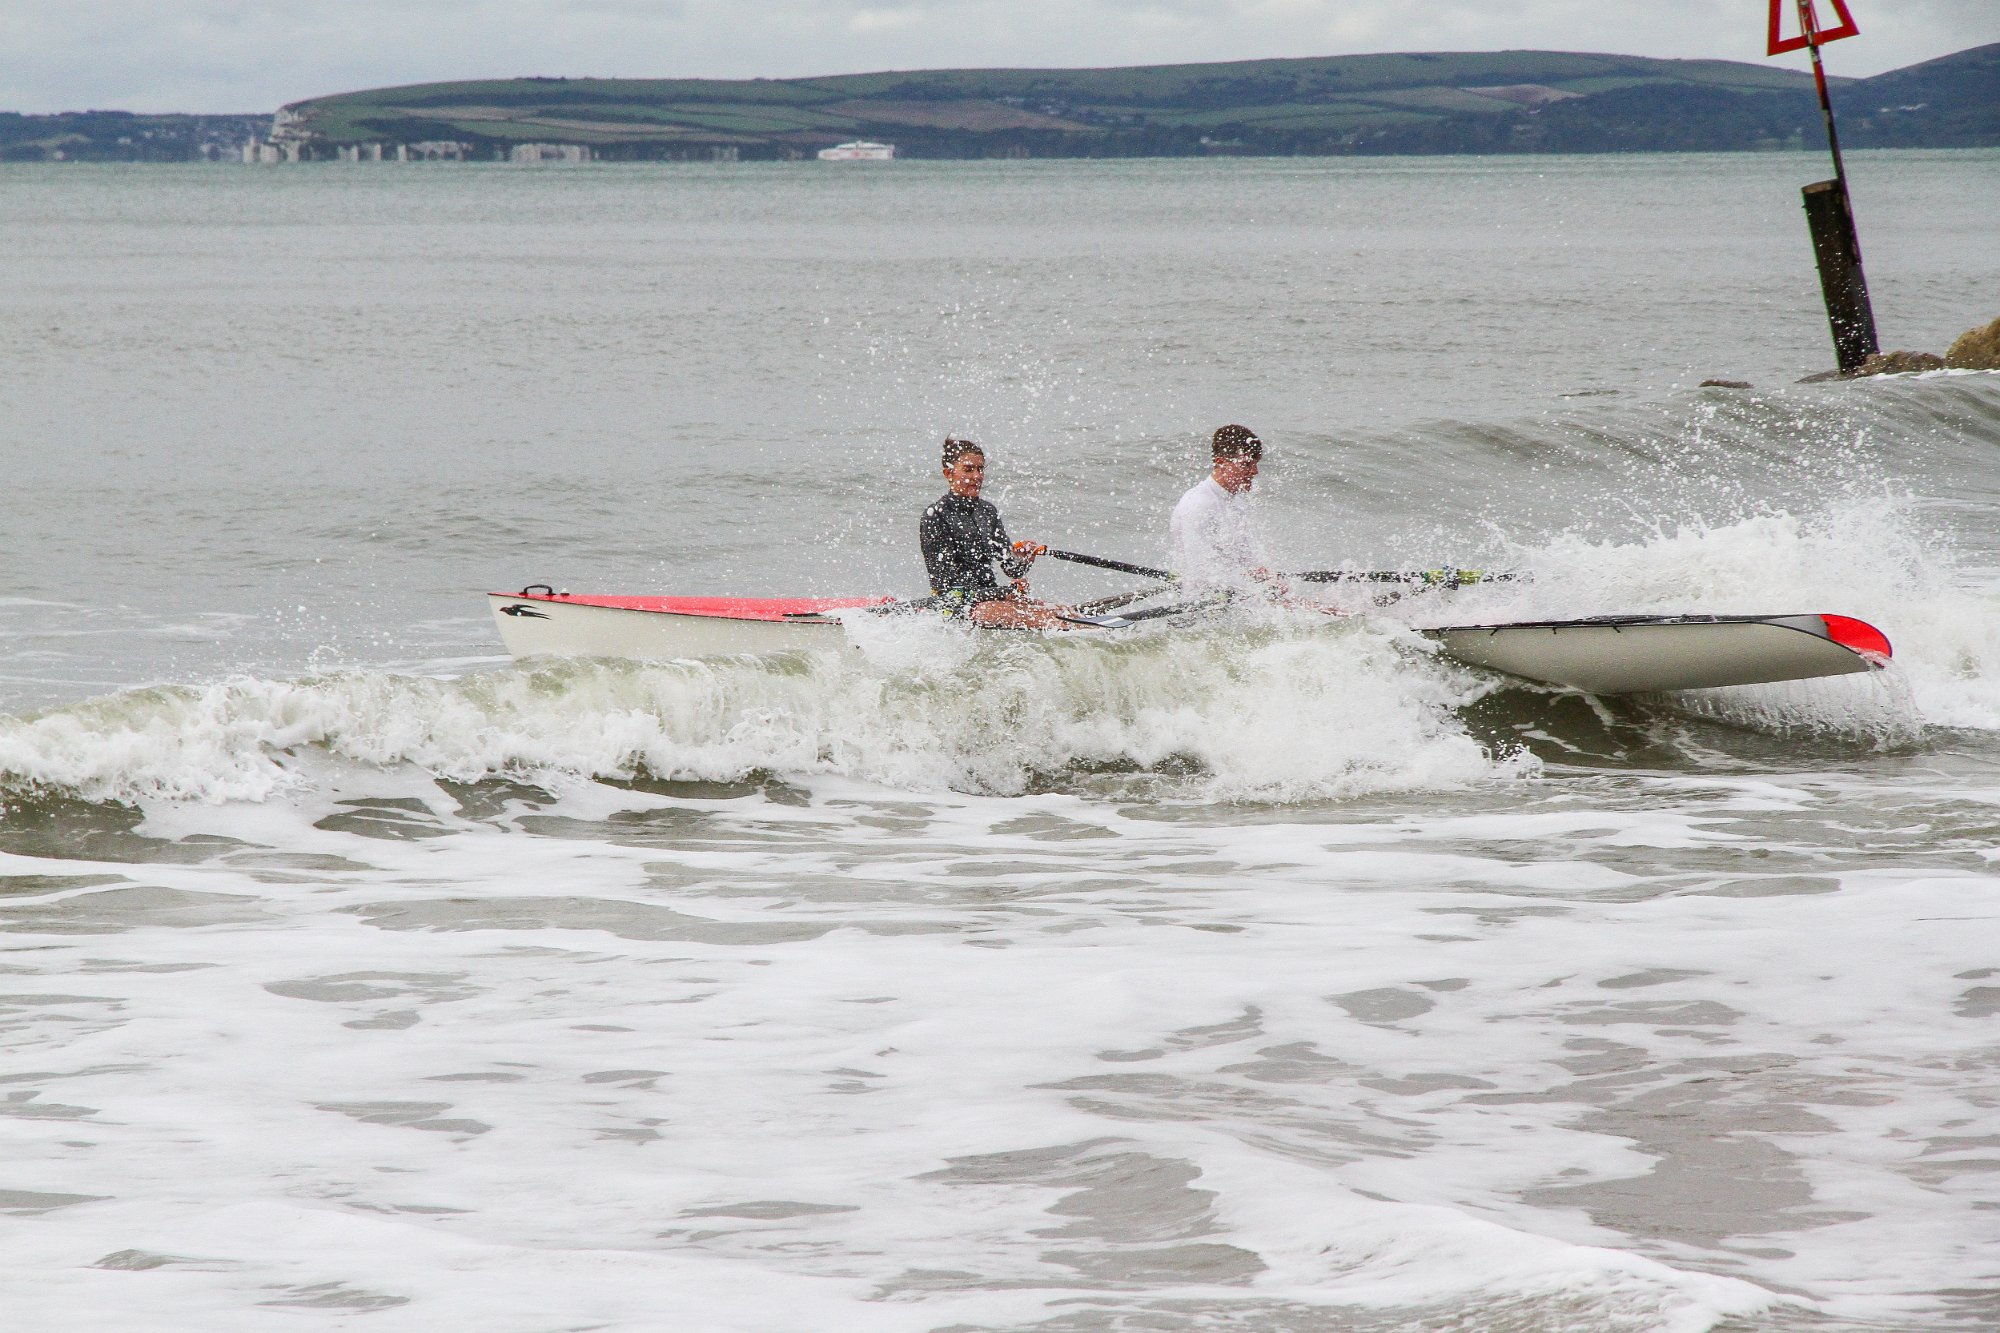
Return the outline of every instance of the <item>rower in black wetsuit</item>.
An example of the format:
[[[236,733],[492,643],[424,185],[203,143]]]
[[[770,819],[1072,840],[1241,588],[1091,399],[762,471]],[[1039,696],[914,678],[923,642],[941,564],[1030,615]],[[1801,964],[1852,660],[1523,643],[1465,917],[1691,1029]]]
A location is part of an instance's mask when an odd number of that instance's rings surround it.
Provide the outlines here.
[[[933,595],[941,600],[949,614],[969,618],[980,624],[1029,628],[1062,628],[1061,609],[1024,598],[1018,589],[1001,586],[991,568],[996,559],[1010,579],[1021,579],[1045,548],[1032,543],[1010,543],[996,506],[980,497],[986,464],[983,450],[972,441],[947,437],[943,451],[943,472],[950,488],[948,493],[924,511],[918,533]]]

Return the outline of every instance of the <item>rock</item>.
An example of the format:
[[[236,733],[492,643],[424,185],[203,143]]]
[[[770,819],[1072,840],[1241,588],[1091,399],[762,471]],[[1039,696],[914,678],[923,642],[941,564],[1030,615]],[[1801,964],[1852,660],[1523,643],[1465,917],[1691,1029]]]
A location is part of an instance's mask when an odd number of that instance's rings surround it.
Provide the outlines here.
[[[1873,354],[1848,377],[1855,378],[1879,375],[1915,373],[1945,369],[1946,359],[1931,353],[1894,351]]]
[[[1754,387],[1750,382],[1737,380],[1719,379],[1706,379],[1698,386],[1705,388],[1711,387],[1733,389],[1750,389]]]
[[[1953,343],[1945,359],[1946,366],[1955,369],[1986,370],[2000,370],[2000,318],[1983,328],[1968,331]]]
[[[1802,385],[1819,383],[1839,380],[1843,378],[1842,373],[1836,369],[1816,373],[1800,379],[1797,383]]]

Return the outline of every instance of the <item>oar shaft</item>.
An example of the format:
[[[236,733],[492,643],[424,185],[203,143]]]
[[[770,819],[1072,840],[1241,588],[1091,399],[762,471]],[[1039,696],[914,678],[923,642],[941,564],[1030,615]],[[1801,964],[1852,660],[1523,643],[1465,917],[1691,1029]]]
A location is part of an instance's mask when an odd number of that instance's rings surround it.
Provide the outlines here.
[[[1121,618],[1129,622],[1135,622],[1217,609],[1229,603],[1232,599],[1227,593],[1126,613]]]
[[[1387,583],[1413,583],[1452,587],[1481,582],[1525,581],[1529,576],[1520,572],[1446,568],[1430,570],[1379,570],[1375,571],[1325,570],[1282,574],[1281,578],[1310,583],[1354,582]],[[1054,559],[1171,582],[1178,579],[1172,571],[1076,552],[1050,548],[1043,553]]]
[[[1072,609],[1082,614],[1101,614],[1157,595],[1174,587],[1172,583],[1160,583],[1123,594],[1114,595],[1076,604]]]
[[[1144,577],[1170,581],[1177,578],[1171,571],[1064,550],[1048,549],[1043,553],[1054,559],[1112,570]]]
[[[1442,568],[1433,570],[1386,571],[1324,570],[1285,574],[1285,578],[1311,583],[1354,582],[1383,583],[1413,583],[1454,588],[1476,583],[1526,581],[1531,577],[1524,572]]]

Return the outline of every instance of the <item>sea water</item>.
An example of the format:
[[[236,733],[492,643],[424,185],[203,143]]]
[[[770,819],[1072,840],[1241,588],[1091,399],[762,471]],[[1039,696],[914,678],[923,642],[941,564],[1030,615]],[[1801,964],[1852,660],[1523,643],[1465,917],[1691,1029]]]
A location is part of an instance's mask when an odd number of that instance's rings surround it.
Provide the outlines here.
[[[607,167],[0,167],[0,433],[7,463],[0,634],[0,1302],[19,1329],[1198,1330],[1529,1333],[1973,1329],[2000,1323],[2000,871],[2000,374],[1798,384],[1832,360],[1797,193],[1825,164],[1771,156]],[[1192,631],[985,639],[932,620],[856,620],[853,651],[657,664],[507,660],[479,594],[538,581],[590,592],[913,595],[922,585],[913,532],[946,432],[978,437],[1014,535],[1146,564],[1164,557],[1164,518],[1221,422],[1250,424],[1270,447],[1258,492],[1273,559],[1289,568],[1503,567],[1532,578],[1391,601],[1334,588],[1347,619],[1280,610]],[[1619,701],[1531,688],[1438,659],[1423,624],[1673,611],[1854,614],[1890,635],[1897,663],[1869,676]],[[1855,199],[1885,343],[1926,350],[2000,314],[2000,153],[1856,154]],[[1036,590],[1081,599],[1133,585],[1045,561]]]

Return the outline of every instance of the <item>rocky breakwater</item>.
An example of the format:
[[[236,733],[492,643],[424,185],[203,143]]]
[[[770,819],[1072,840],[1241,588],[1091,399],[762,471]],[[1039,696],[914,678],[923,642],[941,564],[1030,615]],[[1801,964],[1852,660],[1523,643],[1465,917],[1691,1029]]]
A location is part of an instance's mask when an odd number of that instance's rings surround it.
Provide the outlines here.
[[[2000,319],[1996,319],[1992,324],[1968,331],[1954,342],[1944,358],[1947,368],[1978,370],[2000,370]]]
[[[1944,356],[1926,352],[1894,351],[1872,355],[1847,378],[1931,371],[1943,369],[2000,370],[2000,318],[1993,323],[1967,331],[1956,340]]]

